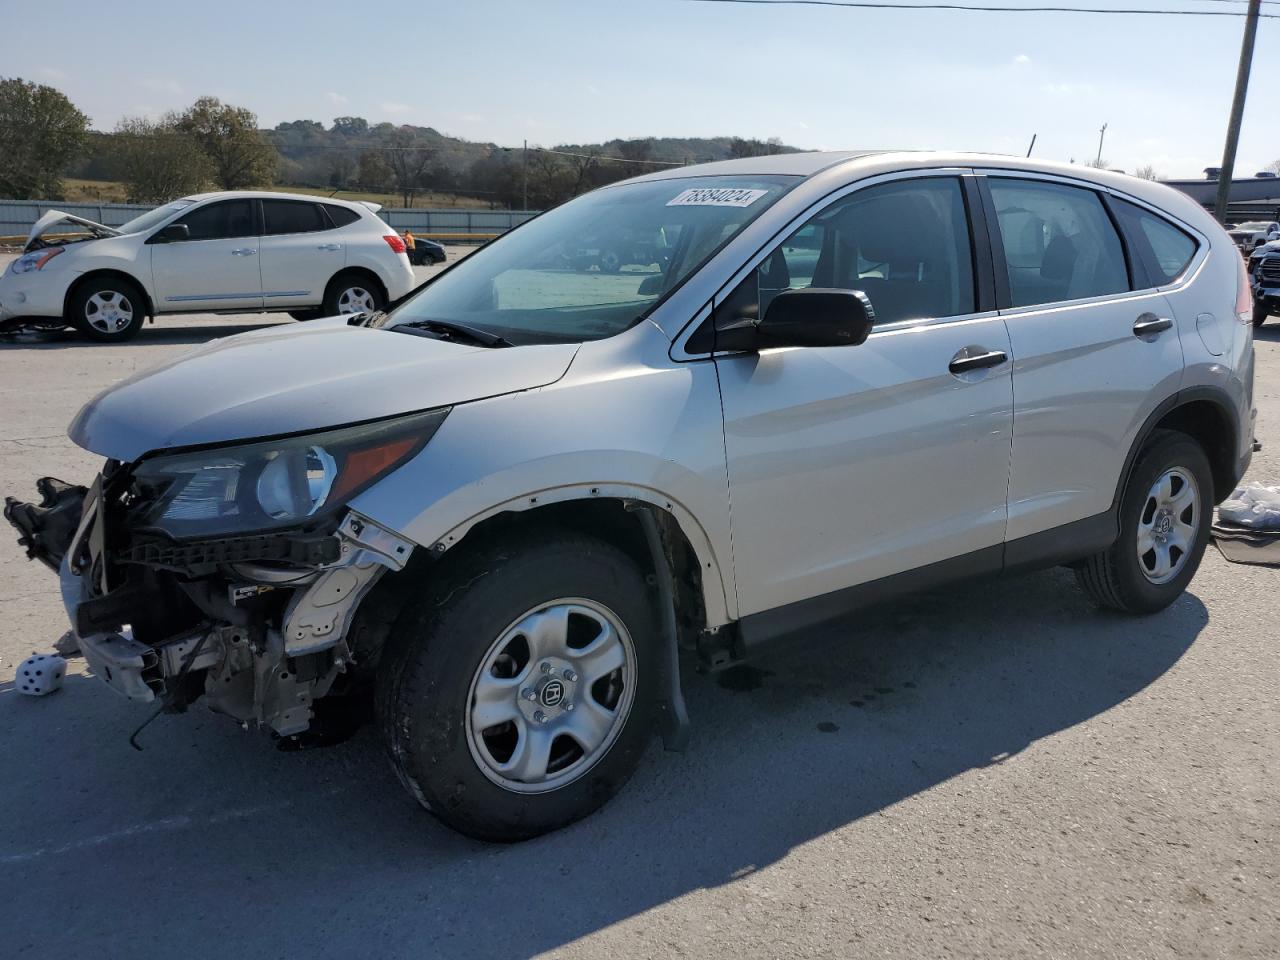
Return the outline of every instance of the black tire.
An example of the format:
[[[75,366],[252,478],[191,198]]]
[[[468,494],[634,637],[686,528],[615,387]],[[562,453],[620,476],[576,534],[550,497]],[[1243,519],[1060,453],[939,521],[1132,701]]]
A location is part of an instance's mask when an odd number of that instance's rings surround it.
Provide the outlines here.
[[[1256,329],[1262,327],[1268,318],[1271,312],[1271,306],[1270,302],[1264,299],[1258,299],[1254,301],[1252,319],[1253,325]]]
[[[320,318],[324,315],[322,311],[313,309],[307,310],[294,310],[288,311],[288,315],[296,321],[303,322]]]
[[[407,607],[398,620],[378,670],[375,703],[381,737],[402,783],[424,807],[456,831],[487,842],[514,842],[534,837],[574,822],[598,809],[627,782],[641,759],[653,731],[658,681],[656,639],[658,632],[651,593],[640,570],[623,552],[595,538],[548,532],[541,537],[482,547],[454,560],[449,574],[434,584],[431,593]],[[534,794],[515,792],[489,778],[468,742],[468,715],[472,686],[481,662],[501,635],[524,614],[558,598],[581,598],[608,607],[631,637],[635,655],[634,693],[629,712],[600,756],[564,786]]]
[[[1212,470],[1202,447],[1186,434],[1168,430],[1156,430],[1138,455],[1131,470],[1120,505],[1120,531],[1118,539],[1110,548],[1079,563],[1075,568],[1078,582],[1084,591],[1101,606],[1133,614],[1150,614],[1165,608],[1180,596],[1196,573],[1209,539],[1214,497]],[[1138,553],[1138,527],[1148,507],[1148,494],[1156,480],[1168,470],[1178,468],[1190,474],[1198,489],[1197,514],[1187,521],[1194,529],[1194,538],[1178,573],[1165,583],[1154,583],[1144,572]]]
[[[322,305],[322,315],[328,317],[348,313],[362,312],[350,308],[352,292],[357,290],[367,294],[371,310],[383,310],[388,300],[381,284],[375,279],[362,273],[348,272],[336,275],[327,286]]]
[[[90,279],[78,287],[69,299],[67,315],[63,318],[86,338],[100,343],[116,343],[131,340],[140,330],[146,318],[146,301],[140,289],[129,281],[113,277]],[[106,318],[103,312],[105,305],[114,305],[117,312]],[[119,319],[126,312],[128,320]]]

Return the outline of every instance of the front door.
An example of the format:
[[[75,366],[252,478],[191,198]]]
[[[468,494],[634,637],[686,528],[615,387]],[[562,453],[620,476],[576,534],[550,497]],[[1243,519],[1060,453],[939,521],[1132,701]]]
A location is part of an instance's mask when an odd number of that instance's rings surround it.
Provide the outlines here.
[[[157,309],[161,312],[189,312],[207,310],[261,309],[263,305],[262,284],[259,260],[259,242],[251,201],[247,199],[229,199],[206,204],[192,209],[174,222],[189,227],[189,239],[164,243],[149,242]]]
[[[805,287],[859,289],[869,297],[877,319],[869,338],[862,346],[778,349],[716,359],[722,391],[735,575],[745,632],[753,614],[823,597],[820,603],[794,606],[795,626],[838,607],[837,591],[951,560],[954,573],[998,568],[1005,530],[1012,415],[1010,345],[1002,319],[977,310],[973,249],[961,180],[955,176],[919,176],[866,187],[834,202],[791,235],[716,307],[738,316],[764,311],[779,290]]]

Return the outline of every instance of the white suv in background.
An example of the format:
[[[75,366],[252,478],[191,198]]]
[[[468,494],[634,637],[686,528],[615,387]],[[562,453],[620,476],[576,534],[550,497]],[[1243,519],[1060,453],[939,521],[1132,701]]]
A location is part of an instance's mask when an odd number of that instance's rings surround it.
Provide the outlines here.
[[[22,254],[0,278],[0,323],[20,318],[70,325],[97,341],[122,341],[136,334],[146,317],[175,313],[287,311],[298,318],[376,311],[407,294],[416,283],[401,238],[376,215],[376,206],[316,197],[258,192],[220,192],[193,196],[168,203],[115,228],[52,210],[34,225]]]

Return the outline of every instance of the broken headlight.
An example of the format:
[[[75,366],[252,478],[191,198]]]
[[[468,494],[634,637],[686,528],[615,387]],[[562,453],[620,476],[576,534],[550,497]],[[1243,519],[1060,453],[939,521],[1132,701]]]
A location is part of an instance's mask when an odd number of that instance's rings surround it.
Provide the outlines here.
[[[158,528],[174,537],[215,537],[264,531],[301,524],[323,517],[417,454],[440,426],[448,412],[447,408],[422,414],[274,440],[160,456],[140,462],[133,473],[141,526]]]

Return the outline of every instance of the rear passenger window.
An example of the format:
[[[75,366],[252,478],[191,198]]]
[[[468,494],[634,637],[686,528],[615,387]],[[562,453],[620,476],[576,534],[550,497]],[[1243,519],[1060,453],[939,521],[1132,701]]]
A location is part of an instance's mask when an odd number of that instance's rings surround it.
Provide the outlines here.
[[[1124,250],[1118,234],[1099,196],[1091,190],[1046,182],[988,178],[1007,266],[1012,307],[1037,305],[1113,294],[1130,290]]]
[[[1134,249],[1146,269],[1151,285],[1159,285],[1171,282],[1181,275],[1195,255],[1197,243],[1191,236],[1162,217],[1127,201],[1113,199],[1113,203]]]
[[[335,227],[340,227],[348,225],[355,222],[360,218],[358,213],[346,207],[339,206],[334,204],[325,204],[324,208]]]
[[[878,325],[903,320],[964,315],[975,311],[972,253],[965,206],[959,181],[949,177],[931,177],[890,183],[863,189],[831,205],[793,233],[740,284],[720,308],[739,317],[762,317],[772,299],[784,290],[809,288],[857,289],[868,295]]]
[[[318,205],[308,202],[269,199],[262,201],[265,221],[264,235],[279,235],[319,231],[329,229],[328,223],[323,217]]]

